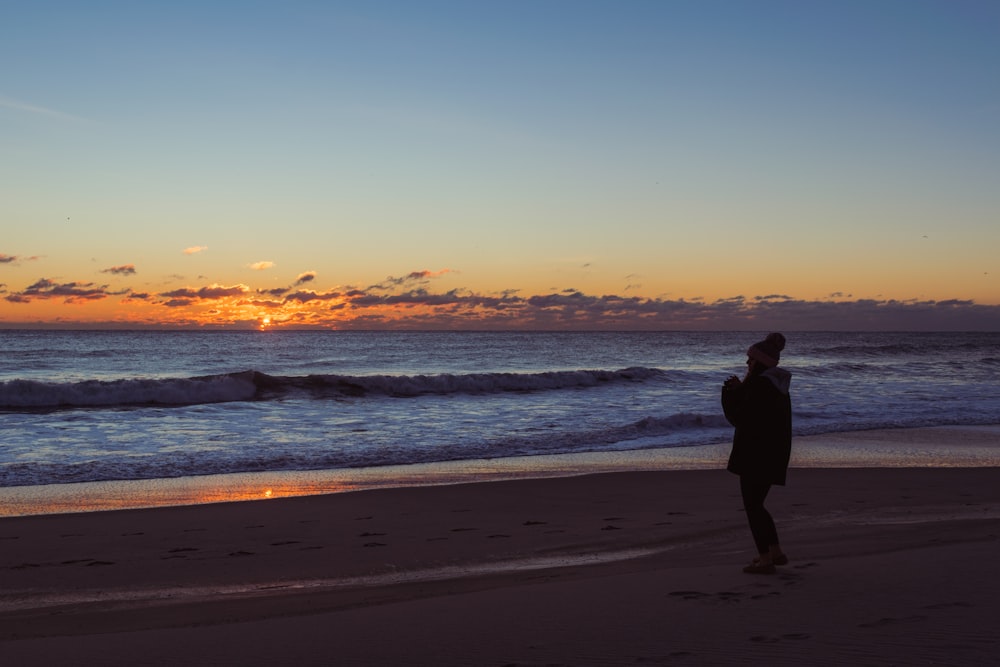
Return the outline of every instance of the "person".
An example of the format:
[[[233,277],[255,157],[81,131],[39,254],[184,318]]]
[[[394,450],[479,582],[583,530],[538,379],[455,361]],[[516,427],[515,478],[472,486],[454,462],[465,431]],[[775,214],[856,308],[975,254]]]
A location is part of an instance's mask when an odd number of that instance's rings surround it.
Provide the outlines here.
[[[724,382],[721,399],[725,417],[735,429],[727,470],[739,476],[742,500],[758,555],[743,571],[752,574],[774,574],[776,565],[787,565],[788,559],[781,547],[774,521],[764,504],[772,485],[785,485],[791,450],[791,404],[790,391],[791,373],[778,367],[781,351],[785,348],[786,339],[781,333],[771,333],[762,341],[752,344],[747,353],[747,371],[743,381],[733,375]]]

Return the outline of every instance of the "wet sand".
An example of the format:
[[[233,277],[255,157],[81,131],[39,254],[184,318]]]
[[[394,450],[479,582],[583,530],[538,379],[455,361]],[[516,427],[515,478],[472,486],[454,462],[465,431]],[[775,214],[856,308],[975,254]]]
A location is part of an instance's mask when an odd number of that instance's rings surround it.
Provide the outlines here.
[[[0,660],[10,665],[91,664],[612,665],[635,664],[989,664],[1000,650],[994,619],[1000,617],[1000,587],[993,572],[1000,553],[1000,468],[793,468],[788,487],[776,487],[768,501],[791,561],[775,575],[746,575],[740,570],[754,555],[734,476],[720,470],[610,472],[568,477],[372,490],[351,493],[179,507],[0,518]]]

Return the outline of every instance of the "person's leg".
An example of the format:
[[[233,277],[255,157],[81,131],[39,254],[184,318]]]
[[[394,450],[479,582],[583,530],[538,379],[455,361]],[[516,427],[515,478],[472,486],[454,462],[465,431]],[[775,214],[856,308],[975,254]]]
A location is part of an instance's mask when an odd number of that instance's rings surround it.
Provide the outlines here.
[[[764,506],[765,501],[771,486],[769,483],[755,481],[741,476],[740,483],[744,507],[758,554],[758,562],[765,566],[772,564],[772,559],[784,559],[780,548],[776,529],[773,519]]]

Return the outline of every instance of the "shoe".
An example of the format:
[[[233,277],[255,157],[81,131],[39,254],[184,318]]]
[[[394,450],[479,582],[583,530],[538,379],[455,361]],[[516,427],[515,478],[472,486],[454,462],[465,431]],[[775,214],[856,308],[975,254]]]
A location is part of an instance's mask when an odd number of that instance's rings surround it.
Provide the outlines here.
[[[775,574],[776,570],[774,564],[769,563],[765,564],[756,561],[742,568],[744,573],[753,574]]]
[[[771,563],[776,566],[783,566],[788,564],[789,562],[787,555],[782,553],[779,556],[771,558]],[[754,558],[752,562],[756,565],[760,563],[760,558]]]

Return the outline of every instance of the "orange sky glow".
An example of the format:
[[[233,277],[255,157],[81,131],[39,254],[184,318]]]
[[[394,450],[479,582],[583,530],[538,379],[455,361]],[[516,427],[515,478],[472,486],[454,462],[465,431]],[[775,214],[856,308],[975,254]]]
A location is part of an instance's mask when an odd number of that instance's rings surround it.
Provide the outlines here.
[[[14,63],[0,83],[0,327],[440,329],[571,329],[1000,330],[1000,88],[991,84],[1000,70],[1000,4],[955,0],[861,2],[573,2],[459,2],[430,7],[410,2],[347,5],[290,0],[280,3],[133,3],[95,8],[86,3],[15,3],[6,11],[0,61]]]

